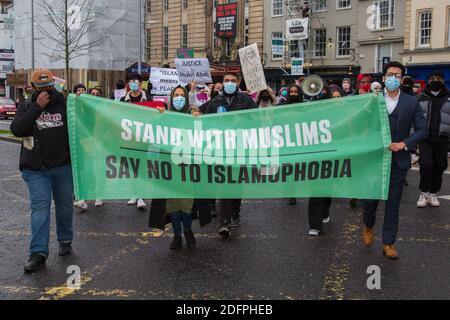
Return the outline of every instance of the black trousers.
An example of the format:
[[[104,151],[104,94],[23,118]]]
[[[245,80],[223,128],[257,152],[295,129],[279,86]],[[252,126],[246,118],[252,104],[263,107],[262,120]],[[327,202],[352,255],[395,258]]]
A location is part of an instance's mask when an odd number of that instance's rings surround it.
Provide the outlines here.
[[[322,220],[329,217],[330,209],[332,198],[310,198],[308,206],[308,217],[310,229],[314,229],[322,231],[323,224]]]
[[[391,167],[390,183],[389,188],[389,193],[387,201],[385,203],[385,212],[382,236],[383,244],[388,245],[395,243],[397,235],[399,222],[399,210],[405,178],[408,170],[400,169],[394,162]],[[364,215],[363,217],[364,223],[368,228],[373,228],[376,220],[376,213],[379,202],[378,200],[364,200]]]
[[[218,201],[218,213],[221,223],[221,224],[225,224],[229,223],[229,222],[233,216],[238,215],[240,212],[242,199],[222,199]]]
[[[436,193],[440,191],[442,184],[444,171],[447,169],[448,163],[447,156],[449,145],[448,139],[443,138],[438,141],[431,142],[428,138],[419,144],[420,156],[419,160],[420,170],[420,191],[425,192]]]

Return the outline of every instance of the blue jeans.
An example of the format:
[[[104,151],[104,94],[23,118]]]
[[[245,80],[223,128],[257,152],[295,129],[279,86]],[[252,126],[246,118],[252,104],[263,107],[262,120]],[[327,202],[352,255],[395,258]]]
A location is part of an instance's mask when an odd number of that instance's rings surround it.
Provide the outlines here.
[[[190,213],[185,213],[181,211],[171,213],[171,218],[173,231],[175,235],[181,235],[182,231],[186,232],[187,231],[191,230],[192,224],[192,217]],[[182,224],[183,226],[183,230],[182,229]]]
[[[70,164],[58,167],[41,171],[27,170],[23,170],[22,176],[28,187],[29,191],[31,207],[31,233],[30,254],[34,254],[38,253],[43,255],[48,256],[49,250],[50,218],[52,194],[55,202],[57,240],[61,243],[70,243],[73,239],[73,189],[72,172]]]

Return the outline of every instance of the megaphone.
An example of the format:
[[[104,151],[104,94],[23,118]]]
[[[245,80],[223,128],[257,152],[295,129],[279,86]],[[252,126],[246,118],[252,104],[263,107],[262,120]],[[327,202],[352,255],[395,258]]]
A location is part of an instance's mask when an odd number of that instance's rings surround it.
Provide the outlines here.
[[[309,96],[313,97],[319,95],[322,91],[324,87],[324,82],[322,78],[320,76],[316,75],[310,75],[303,80],[302,85],[302,89],[303,93]]]

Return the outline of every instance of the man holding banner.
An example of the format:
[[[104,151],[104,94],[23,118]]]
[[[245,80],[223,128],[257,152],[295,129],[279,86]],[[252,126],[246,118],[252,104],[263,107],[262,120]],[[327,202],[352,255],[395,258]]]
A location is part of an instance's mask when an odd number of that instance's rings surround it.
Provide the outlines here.
[[[224,74],[223,83],[223,95],[219,95],[212,99],[207,106],[205,113],[209,114],[243,110],[257,108],[256,104],[248,95],[239,92],[238,87],[239,78],[237,74],[231,73]],[[240,223],[240,215],[239,217],[242,199],[223,199],[219,201],[219,209],[220,225],[219,233],[222,237],[227,238],[231,235],[231,227],[237,227]]]
[[[137,74],[130,77],[128,85],[130,90],[125,96],[120,99],[120,101],[130,103],[140,103],[144,102],[151,101],[151,97],[147,97],[146,92],[141,88],[142,82],[142,77]],[[128,202],[128,205],[137,205],[137,208],[141,209],[145,209],[147,206],[142,198],[137,198],[133,196]]]
[[[389,189],[389,194],[385,206],[385,212],[383,230],[383,254],[391,259],[398,259],[399,255],[394,246],[397,234],[399,221],[399,208],[402,194],[402,190],[407,173],[411,166],[411,155],[410,151],[420,142],[428,136],[426,120],[421,110],[418,100],[414,97],[404,94],[400,90],[400,84],[405,72],[405,67],[401,64],[397,62],[391,62],[384,67],[385,97],[389,119],[389,123],[391,131],[391,138],[392,142],[389,147],[392,152],[392,158]],[[377,207],[378,207],[379,200],[366,200],[364,204],[364,216],[363,239],[365,246],[370,247],[373,243],[374,237],[373,228],[375,224]],[[415,132],[410,136],[412,126]]]

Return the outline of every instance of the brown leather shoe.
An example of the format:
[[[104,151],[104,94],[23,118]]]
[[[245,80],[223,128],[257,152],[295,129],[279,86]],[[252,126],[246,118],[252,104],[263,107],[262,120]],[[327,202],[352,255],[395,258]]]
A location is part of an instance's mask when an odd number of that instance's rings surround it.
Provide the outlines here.
[[[372,246],[372,245],[374,241],[374,236],[373,229],[366,226],[363,226],[363,231],[362,236],[364,245],[368,247]]]
[[[394,246],[395,245],[384,245],[383,250],[383,255],[384,255],[391,259],[399,259],[399,255],[397,251]]]

